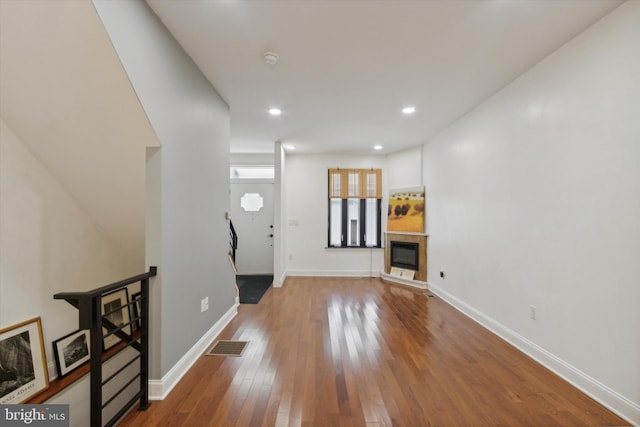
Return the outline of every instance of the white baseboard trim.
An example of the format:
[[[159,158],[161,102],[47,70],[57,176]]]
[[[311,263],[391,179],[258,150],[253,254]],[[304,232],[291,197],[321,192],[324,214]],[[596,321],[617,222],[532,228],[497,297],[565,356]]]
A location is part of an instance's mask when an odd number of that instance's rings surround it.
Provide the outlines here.
[[[161,380],[149,380],[149,400],[163,400],[171,391],[196,361],[227,325],[237,314],[239,303],[237,298],[236,303],[224,314],[186,354],[165,374]]]
[[[285,270],[285,273],[284,271],[279,279],[274,277],[274,280],[272,285],[277,288],[282,287],[287,277],[287,273]]]
[[[380,271],[360,270],[289,270],[286,274],[287,276],[298,277],[380,277]]]
[[[463,301],[434,285],[430,284],[429,289],[453,307],[520,350],[594,399],[634,425],[640,425],[640,406],[561,359],[503,325],[495,320],[472,307]]]

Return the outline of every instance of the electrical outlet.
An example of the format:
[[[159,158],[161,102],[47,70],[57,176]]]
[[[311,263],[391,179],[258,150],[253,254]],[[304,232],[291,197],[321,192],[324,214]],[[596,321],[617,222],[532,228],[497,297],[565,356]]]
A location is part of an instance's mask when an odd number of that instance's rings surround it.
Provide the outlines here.
[[[208,303],[209,305],[208,297],[205,297],[205,298],[201,300],[201,312],[204,312],[208,310]]]
[[[534,305],[530,305],[530,317],[532,320],[536,320],[536,306]]]
[[[446,275],[444,270],[440,270],[440,276],[442,279],[446,279]]]

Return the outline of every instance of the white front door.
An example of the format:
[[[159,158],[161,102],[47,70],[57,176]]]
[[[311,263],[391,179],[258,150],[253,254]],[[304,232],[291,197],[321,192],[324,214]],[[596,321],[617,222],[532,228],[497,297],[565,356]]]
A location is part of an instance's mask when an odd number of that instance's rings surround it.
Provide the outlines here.
[[[273,199],[273,183],[246,183],[232,182],[230,186],[231,190],[231,219],[238,236],[238,247],[236,253],[236,266],[239,275],[273,274],[273,226],[274,222]]]

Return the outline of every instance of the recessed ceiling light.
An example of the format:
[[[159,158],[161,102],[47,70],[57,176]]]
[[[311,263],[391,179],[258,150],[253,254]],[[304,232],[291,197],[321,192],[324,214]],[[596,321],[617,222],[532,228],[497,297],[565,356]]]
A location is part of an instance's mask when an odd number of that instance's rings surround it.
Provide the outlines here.
[[[403,114],[411,114],[415,113],[416,109],[416,108],[412,106],[409,106],[402,109]]]
[[[279,56],[277,53],[273,52],[265,52],[264,55],[264,59],[266,64],[272,66],[276,64],[278,62]]]
[[[383,149],[383,146],[381,145],[375,145],[373,148],[378,151]]]
[[[269,114],[270,114],[274,116],[278,116],[282,114],[282,111],[278,108],[271,108],[268,110]]]
[[[284,148],[288,150],[294,150],[296,148],[295,145],[291,144],[287,144],[283,145]]]

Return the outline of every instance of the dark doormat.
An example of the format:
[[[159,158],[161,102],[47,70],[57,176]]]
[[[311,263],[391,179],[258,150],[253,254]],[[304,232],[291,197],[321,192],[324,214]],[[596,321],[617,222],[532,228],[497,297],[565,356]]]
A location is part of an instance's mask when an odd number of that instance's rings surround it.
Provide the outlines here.
[[[236,280],[239,290],[239,298],[241,304],[257,304],[260,300],[266,291],[271,285],[273,281],[273,275],[237,275]]]

